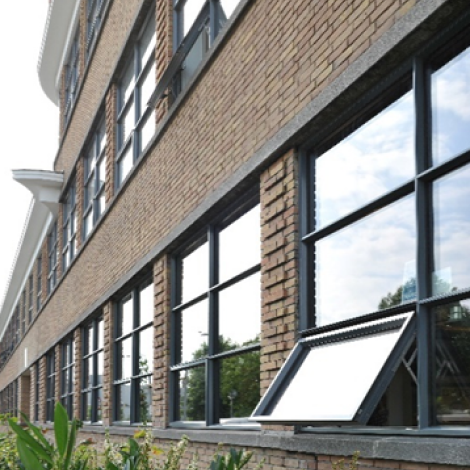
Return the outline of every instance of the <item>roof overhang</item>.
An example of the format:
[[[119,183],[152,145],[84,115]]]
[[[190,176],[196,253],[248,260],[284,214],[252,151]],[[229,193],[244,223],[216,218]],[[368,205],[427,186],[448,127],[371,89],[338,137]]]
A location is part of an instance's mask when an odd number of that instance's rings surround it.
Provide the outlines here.
[[[64,63],[70,40],[78,15],[79,0],[52,0],[49,7],[48,15],[43,36],[41,49],[38,66],[38,72],[41,85],[48,98],[58,106],[59,101],[59,94],[60,72]]]

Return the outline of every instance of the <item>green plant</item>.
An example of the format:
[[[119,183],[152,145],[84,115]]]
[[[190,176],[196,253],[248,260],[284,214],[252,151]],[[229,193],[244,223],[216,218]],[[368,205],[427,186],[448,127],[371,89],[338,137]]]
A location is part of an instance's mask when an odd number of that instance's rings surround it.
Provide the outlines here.
[[[12,419],[8,420],[10,427],[16,435],[17,447],[21,463],[26,470],[87,470],[88,455],[76,451],[75,446],[77,430],[79,426],[79,422],[75,419],[69,424],[67,413],[61,404],[57,403],[54,414],[54,424],[55,446],[46,439],[40,429],[29,421],[26,416],[22,413],[22,417],[26,425],[24,429],[20,426]]]
[[[212,461],[210,465],[210,470],[240,470],[248,464],[252,457],[252,452],[243,450],[238,451],[232,448],[224,455],[220,455],[220,444],[218,450],[214,456]],[[264,463],[263,459],[255,468],[257,470],[261,469]]]
[[[17,470],[21,468],[19,463],[19,459],[16,446],[16,440],[13,433],[9,427],[6,433],[0,433],[0,469],[5,470]],[[0,424],[4,426],[8,425],[8,420],[12,417],[8,414],[0,414]]]
[[[335,462],[332,462],[332,469],[335,470],[345,470],[346,467],[349,470],[357,470],[359,465],[358,463],[359,459],[359,451],[355,451],[352,456],[351,460],[346,464],[345,459],[341,459]]]

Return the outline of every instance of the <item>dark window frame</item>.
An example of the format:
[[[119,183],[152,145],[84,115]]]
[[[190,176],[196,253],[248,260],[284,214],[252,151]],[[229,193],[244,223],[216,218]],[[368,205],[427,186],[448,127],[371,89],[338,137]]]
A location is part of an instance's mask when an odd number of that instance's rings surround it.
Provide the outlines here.
[[[115,319],[113,339],[114,372],[113,391],[113,419],[115,423],[133,424],[151,424],[153,416],[150,416],[151,420],[144,422],[141,420],[139,404],[140,380],[147,378],[152,382],[153,368],[153,364],[148,373],[140,373],[139,359],[140,333],[149,329],[154,329],[153,320],[140,325],[141,312],[140,303],[140,292],[151,285],[154,290],[152,278],[150,277],[139,283],[120,299],[114,306],[114,315]],[[120,369],[122,365],[119,360],[119,348],[123,341],[131,339],[132,361],[131,367],[132,372],[130,377],[122,379],[116,379],[120,374]],[[119,419],[118,387],[125,384],[130,384],[130,421],[123,421]],[[122,317],[122,306],[128,301],[132,301],[132,326],[131,330],[119,336],[119,323]]]
[[[218,295],[222,290],[248,278],[261,271],[261,262],[250,267],[222,282],[218,282],[218,267],[219,258],[218,235],[222,230],[259,204],[259,193],[254,194],[249,193],[245,199],[229,207],[202,230],[193,241],[185,245],[183,249],[175,254],[172,259],[171,327],[170,352],[171,363],[170,370],[170,426],[216,426],[221,425],[220,409],[216,403],[220,396],[219,383],[220,369],[219,360],[261,350],[261,343],[255,343],[235,349],[221,352],[217,351],[219,335],[218,326],[219,321],[218,300]],[[190,362],[181,362],[181,312],[185,309],[205,300],[208,301],[209,322],[208,341],[208,355],[203,358]],[[206,367],[205,402],[205,419],[204,423],[181,420],[180,411],[180,398],[179,373],[197,367]],[[190,300],[182,302],[182,262],[184,257],[206,241],[209,245],[209,281],[208,289]],[[231,417],[225,421],[230,426]]]
[[[39,417],[40,397],[40,364],[38,360],[35,365],[35,385],[34,383],[35,391],[34,413],[34,421],[39,421]]]
[[[31,324],[33,319],[34,311],[34,279],[33,274],[30,274],[28,282],[28,324]]]
[[[62,261],[62,272],[65,273],[70,266],[76,255],[77,229],[77,211],[76,182],[75,177],[72,180],[66,193],[63,205],[63,217],[62,232],[63,236]]]
[[[419,377],[418,396],[418,426],[409,432],[415,434],[432,432],[436,434],[455,435],[469,434],[468,425],[456,430],[453,426],[437,425],[435,414],[431,400],[433,360],[429,353],[433,348],[433,308],[470,298],[469,288],[436,295],[431,292],[430,277],[433,245],[432,234],[432,185],[442,177],[470,164],[470,150],[464,151],[443,162],[433,164],[431,156],[432,143],[431,112],[431,74],[434,69],[455,57],[470,44],[467,39],[465,46],[454,45],[454,38],[461,42],[470,21],[467,14],[454,26],[446,30],[394,73],[393,77],[384,80],[381,86],[377,87],[355,106],[348,110],[330,126],[325,126],[313,142],[309,142],[301,149],[300,168],[300,245],[299,249],[300,271],[300,303],[299,334],[304,338],[320,333],[363,324],[370,320],[390,317],[408,311],[415,311]],[[384,310],[378,310],[340,322],[315,328],[315,298],[314,247],[316,241],[327,237],[380,209],[384,208],[410,194],[415,194],[416,200],[417,234],[416,238],[417,248],[416,273],[417,300],[403,303]],[[413,80],[412,87],[415,105],[415,157],[416,169],[414,177],[400,186],[316,231],[314,206],[315,196],[315,158],[321,155],[322,151],[352,132],[331,138],[339,127],[338,122],[347,122],[354,118],[359,123],[363,121],[364,109],[370,103],[381,100],[386,90],[405,76]],[[364,432],[381,433],[385,428],[369,429]],[[324,432],[321,427],[312,431]],[[333,432],[349,432],[340,429]],[[459,49],[451,52],[445,49]],[[390,432],[404,433],[396,430]]]
[[[46,414],[46,421],[53,422],[54,418],[55,396],[55,389],[56,377],[57,373],[55,365],[56,359],[55,349],[52,349],[46,356],[46,394],[45,398]]]
[[[70,336],[63,341],[60,346],[61,348],[61,379],[60,386],[61,390],[60,397],[60,401],[66,410],[69,418],[72,419],[73,415],[73,405],[75,392],[74,388],[75,372],[75,340]]]
[[[42,255],[39,255],[37,259],[36,275],[37,283],[36,304],[36,311],[39,312],[42,306]]]
[[[86,33],[86,57],[85,59],[87,63],[91,56],[91,54],[102,26],[103,16],[108,0],[87,0],[86,13],[87,24]]]
[[[115,166],[115,189],[119,188],[133,168],[145,149],[142,143],[142,130],[151,119],[155,119],[155,108],[141,101],[141,95],[142,87],[150,77],[153,68],[156,64],[156,34],[155,11],[155,3],[153,3],[133,45],[131,53],[123,68],[123,72],[118,85],[118,102],[116,119],[117,131]],[[145,63],[142,63],[143,53],[141,42],[148,27],[153,27],[151,43],[155,42],[153,53],[150,54]],[[123,81],[130,66],[133,70],[132,77],[132,91],[126,101],[123,88]],[[124,135],[125,131],[125,123],[127,114],[132,108],[134,112],[132,123],[134,127],[128,133],[127,139]],[[122,164],[126,158],[131,158],[132,162],[127,172],[123,173]],[[153,76],[154,86],[156,85],[156,76]]]
[[[64,89],[64,108],[63,112],[64,120],[64,126],[66,126],[69,122],[78,92],[80,67],[80,25],[77,25],[76,30],[74,33],[67,59],[67,65],[65,66]]]
[[[59,256],[58,225],[57,220],[54,222],[50,232],[49,233],[47,241],[48,255],[48,265],[47,288],[47,293],[50,294],[54,289],[58,281],[57,277],[57,273],[59,264]]]
[[[98,376],[99,371],[98,362],[100,359],[104,361],[104,320],[101,314],[82,327],[83,334],[82,375],[81,393],[82,413],[81,419],[85,422],[93,424],[103,422],[99,418],[98,410],[103,407],[100,403],[98,395],[99,391],[103,389],[103,379],[99,383]],[[91,359],[93,363],[93,376],[91,380],[91,386],[88,385],[88,377],[89,375],[87,363]],[[91,393],[91,419],[87,420],[87,415],[86,408],[88,405],[87,395]],[[90,332],[92,336],[93,350],[88,350]],[[100,330],[103,335],[101,339],[101,348],[99,336]],[[98,326],[101,322],[101,328]],[[104,370],[104,362],[102,368]]]

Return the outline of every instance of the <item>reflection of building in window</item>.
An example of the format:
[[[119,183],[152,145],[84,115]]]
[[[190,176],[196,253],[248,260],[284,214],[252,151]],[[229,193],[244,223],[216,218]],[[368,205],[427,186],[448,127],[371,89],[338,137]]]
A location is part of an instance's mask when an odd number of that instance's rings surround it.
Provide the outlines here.
[[[73,404],[75,380],[75,342],[71,337],[64,341],[61,346],[61,391],[60,400],[67,412],[69,419],[72,419],[73,415]]]
[[[260,368],[259,349],[260,317],[259,279],[260,259],[260,207],[251,203],[235,211],[229,216],[215,221],[178,256],[178,282],[173,309],[173,317],[176,327],[173,339],[177,353],[172,359],[172,390],[175,405],[172,414],[172,421],[204,421],[208,424],[223,423],[228,419],[248,417],[259,400],[259,372]]]
[[[55,383],[56,379],[55,358],[55,350],[53,349],[46,355],[46,421],[53,421],[54,417],[55,397]]]
[[[57,282],[57,273],[59,256],[58,249],[59,251],[57,221],[55,221],[50,232],[48,236],[47,243],[48,264],[47,285],[47,291],[49,295],[54,288]]]
[[[102,409],[101,404],[103,396],[104,351],[104,323],[102,317],[96,317],[83,328],[83,339],[84,343],[83,350],[81,395],[82,405],[82,421],[94,423],[102,421]]]
[[[62,263],[62,272],[65,272],[76,255],[76,246],[77,240],[76,236],[77,224],[76,189],[75,180],[73,180],[66,194],[63,206],[63,240]]]
[[[63,108],[64,112],[64,124],[66,125],[70,118],[75,101],[77,96],[78,90],[80,59],[80,28],[77,26],[68,54],[67,64],[65,67],[65,85],[64,104]]]
[[[115,359],[114,400],[114,420],[119,422],[142,423],[147,424],[152,421],[152,404],[151,399],[153,360],[153,310],[154,306],[153,297],[153,285],[147,281],[139,285],[118,302],[116,312],[116,334],[114,344]]]

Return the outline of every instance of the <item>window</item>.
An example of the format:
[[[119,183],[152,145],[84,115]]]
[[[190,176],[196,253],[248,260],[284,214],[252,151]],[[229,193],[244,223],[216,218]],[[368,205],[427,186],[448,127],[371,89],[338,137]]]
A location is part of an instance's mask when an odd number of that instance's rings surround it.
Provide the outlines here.
[[[34,302],[34,291],[33,276],[32,273],[29,277],[28,286],[28,324],[31,324],[33,318]]]
[[[42,256],[37,257],[37,288],[36,307],[38,313],[42,306]]]
[[[465,111],[470,106],[470,61],[469,29],[453,38],[447,47],[431,51],[430,60],[415,58],[411,70],[404,67],[401,72],[403,78],[396,83],[371,92],[367,105],[361,104],[361,110],[346,111],[340,131],[318,141],[303,161],[302,200],[306,202],[301,223],[301,319],[304,339],[299,342],[296,351],[281,370],[257,410],[259,421],[291,423],[299,422],[302,409],[310,425],[356,422],[368,426],[393,426],[438,432],[448,430],[467,432],[470,424],[470,359],[465,346],[470,340],[470,260],[463,254],[469,251],[470,214],[467,208],[470,195],[470,143],[469,136],[470,114]],[[395,322],[397,317],[410,312],[414,318],[405,342],[397,336],[398,329],[386,337],[397,339],[387,350],[380,333],[371,331],[379,323]],[[335,414],[353,395],[358,398],[340,420]],[[310,400],[326,396],[327,402],[321,410]],[[305,375],[313,377],[307,400]],[[349,379],[348,367],[355,368],[354,383]],[[362,330],[372,333],[350,342]],[[345,378],[347,392],[338,383],[338,377]],[[328,344],[316,347],[325,337]],[[328,360],[328,370],[321,364]]]
[[[120,186],[155,133],[155,111],[147,105],[155,87],[156,81],[156,65],[155,58],[156,32],[153,7],[150,9],[151,13],[140,33],[134,47],[131,59],[127,63],[124,73],[120,79],[118,98],[118,111],[117,122],[118,126],[117,171],[116,185]]]
[[[117,304],[114,352],[115,361],[114,386],[114,421],[133,423],[139,422],[146,424],[150,423],[152,419],[152,382],[153,360],[153,338],[154,334],[153,325],[154,297],[152,284],[146,283],[135,288]]]
[[[46,421],[53,421],[54,417],[55,397],[55,379],[56,375],[55,364],[55,350],[51,350],[46,357]]]
[[[232,14],[240,0],[174,0],[175,23],[174,46],[177,51],[177,56],[184,56],[178,73],[176,77],[175,92],[177,94],[186,87],[194,73],[226,21]]]
[[[61,404],[63,405],[67,412],[69,419],[72,419],[73,415],[73,401],[75,382],[75,343],[72,338],[68,338],[61,345],[61,399]]]
[[[101,26],[103,15],[104,8],[106,4],[106,0],[87,0],[87,32],[86,55],[86,59],[89,60],[91,53],[91,51],[96,41]]]
[[[26,331],[26,291],[23,291],[21,297],[21,326],[20,337],[23,337]]]
[[[76,219],[77,215],[76,210],[76,189],[75,182],[72,182],[66,194],[63,206],[63,243],[62,262],[63,274],[67,270],[76,253]]]
[[[48,294],[50,294],[54,288],[57,282],[58,255],[58,244],[57,221],[55,221],[49,234],[48,239],[48,283],[47,287],[48,291]]]
[[[70,118],[71,114],[77,95],[78,90],[80,45],[80,27],[77,27],[68,55],[67,64],[65,68],[64,105],[64,124],[66,125]]]
[[[85,167],[84,192],[84,211],[83,240],[87,238],[105,208],[105,188],[106,166],[105,150],[106,146],[106,135],[104,117],[93,135],[89,150],[84,159]]]
[[[205,233],[179,255],[175,260],[178,283],[174,286],[172,312],[173,316],[172,323],[171,393],[173,397],[172,421],[199,422],[209,425],[242,422],[251,414],[259,400],[260,386],[260,324],[260,208],[251,202],[228,216],[208,227]]]
[[[88,325],[84,327],[83,375],[82,392],[82,421],[93,423],[102,421],[103,384],[104,362],[103,348],[104,342],[104,326],[103,319],[101,317],[91,321]]]
[[[34,385],[35,389],[35,393],[34,414],[34,419],[35,421],[39,421],[39,416],[40,394],[40,366],[38,361],[35,366],[35,383]]]

